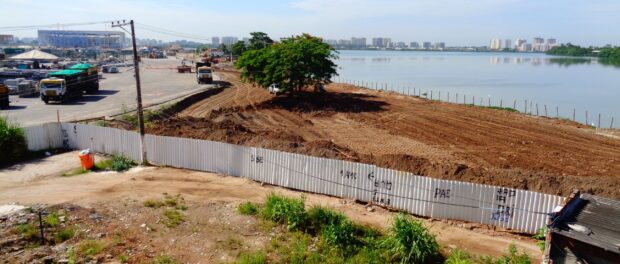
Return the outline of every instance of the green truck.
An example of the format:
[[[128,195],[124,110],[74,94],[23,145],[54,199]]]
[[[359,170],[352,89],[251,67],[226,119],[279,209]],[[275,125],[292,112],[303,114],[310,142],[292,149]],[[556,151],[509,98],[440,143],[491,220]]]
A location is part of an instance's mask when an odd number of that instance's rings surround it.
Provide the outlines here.
[[[68,69],[49,73],[47,78],[40,81],[40,95],[42,100],[47,104],[51,101],[58,101],[64,103],[73,98],[80,97],[85,93],[88,94],[96,94],[99,90],[99,84],[98,71],[97,67],[89,64],[77,64]]]

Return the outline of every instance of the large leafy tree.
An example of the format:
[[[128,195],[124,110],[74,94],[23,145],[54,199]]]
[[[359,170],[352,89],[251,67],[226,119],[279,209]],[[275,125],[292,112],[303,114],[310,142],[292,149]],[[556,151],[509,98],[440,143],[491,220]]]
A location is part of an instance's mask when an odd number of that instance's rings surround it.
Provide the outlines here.
[[[247,49],[244,41],[239,41],[232,45],[231,51],[232,49],[232,54],[238,56],[242,55]]]
[[[262,32],[252,32],[250,33],[251,37],[249,40],[248,47],[249,50],[256,50],[265,48],[273,44],[274,42],[266,33]]]
[[[230,51],[227,45],[223,44],[219,44],[221,45],[217,48],[221,51],[226,54],[230,53]]]
[[[241,76],[248,81],[256,83],[263,87],[267,87],[273,83],[277,83],[284,89],[291,92],[299,91],[306,87],[321,83],[330,83],[332,76],[337,75],[336,64],[332,61],[337,58],[336,51],[329,45],[325,43],[319,38],[306,34],[284,40],[280,43],[267,46],[261,49],[247,51],[236,61],[236,67],[241,70]]]

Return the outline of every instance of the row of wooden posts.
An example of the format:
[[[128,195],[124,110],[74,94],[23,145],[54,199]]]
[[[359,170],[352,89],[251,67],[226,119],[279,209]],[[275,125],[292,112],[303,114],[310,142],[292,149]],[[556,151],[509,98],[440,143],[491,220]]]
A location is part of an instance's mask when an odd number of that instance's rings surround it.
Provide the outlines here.
[[[439,91],[437,97],[433,97],[433,90],[427,90],[424,92],[419,88],[414,88],[401,86],[399,90],[398,86],[395,90],[393,84],[389,85],[386,83],[358,81],[338,78],[335,81],[339,83],[344,83],[367,88],[379,90],[396,92],[405,95],[417,96],[417,97],[441,101],[441,91]],[[533,111],[535,107],[535,115],[539,117],[539,104],[529,101],[529,113],[528,110],[528,100],[524,100],[524,109],[523,113],[533,115]],[[467,104],[467,98],[466,94],[462,94],[463,101],[460,101],[460,95],[456,92],[454,103],[460,103]],[[585,112],[585,125],[594,125],[589,123],[590,116],[587,109]],[[602,116],[598,112],[598,119],[597,128],[601,128],[601,120]],[[576,109],[573,107],[572,121],[576,123]],[[543,105],[544,109],[544,116],[549,118],[547,105]],[[447,92],[446,102],[452,103],[450,92]],[[556,112],[556,118],[560,119],[559,108],[557,105],[555,108]],[[517,110],[517,100],[513,100],[513,104],[512,109]],[[471,99],[471,105],[475,105],[476,99],[472,94]],[[609,128],[612,129],[614,122],[614,118],[612,115]],[[483,97],[480,97],[479,106],[484,106]],[[491,99],[489,96],[487,107],[492,107]],[[503,101],[501,98],[500,101],[499,108],[504,108]]]

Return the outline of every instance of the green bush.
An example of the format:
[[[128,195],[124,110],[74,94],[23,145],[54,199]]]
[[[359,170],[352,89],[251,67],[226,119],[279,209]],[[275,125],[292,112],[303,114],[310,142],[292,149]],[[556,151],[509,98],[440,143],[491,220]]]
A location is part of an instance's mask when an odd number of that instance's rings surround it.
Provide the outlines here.
[[[511,244],[508,249],[508,254],[503,256],[498,262],[498,263],[505,264],[531,264],[531,260],[529,256],[524,252],[520,254],[519,254],[517,249],[515,245]]]
[[[178,263],[175,259],[167,255],[161,255],[157,257],[150,263],[157,264],[174,264]]]
[[[179,225],[185,221],[185,218],[182,213],[178,211],[175,209],[166,209],[168,210],[164,211],[164,216],[168,217],[167,218],[164,222],[165,225],[170,228],[175,227]]]
[[[334,210],[318,206],[314,206],[307,212],[308,226],[309,231],[316,233],[322,233],[323,239],[328,243],[342,248],[346,248],[349,245],[355,244],[356,239],[355,235],[356,229],[352,222],[344,215]]]
[[[25,224],[21,224],[18,226],[16,232],[24,236],[24,238],[29,239],[31,239],[37,236],[38,234],[38,229],[31,223],[27,223]]]
[[[75,233],[74,229],[70,228],[66,228],[58,231],[55,236],[55,239],[57,243],[63,242],[72,238],[75,234]]]
[[[544,252],[545,247],[547,228],[545,227],[541,227],[543,228],[538,229],[537,234],[536,234],[532,237],[537,240],[537,244],[542,252],[543,250]]]
[[[439,255],[439,246],[435,238],[421,222],[403,214],[398,214],[395,219],[390,229],[390,234],[384,242],[384,245],[391,261],[399,261],[402,263],[426,263]]]
[[[54,227],[58,226],[59,222],[59,217],[57,212],[53,212],[45,217],[44,219],[44,223],[49,227]]]
[[[291,198],[271,193],[267,198],[261,215],[266,219],[279,223],[286,224],[289,230],[299,229],[303,229],[306,220],[305,203],[304,198]]]
[[[97,240],[91,240],[93,239],[89,240],[86,240],[80,243],[79,248],[80,252],[84,255],[87,256],[91,256],[96,255],[100,253],[105,249],[106,245],[101,241]]]
[[[243,203],[241,204],[237,207],[237,211],[241,214],[246,215],[254,215],[258,213],[258,207],[254,204],[248,201],[248,202]]]
[[[0,116],[0,166],[11,164],[18,161],[22,160],[26,155],[28,151],[26,139],[24,134],[24,130],[17,125],[10,123]]]
[[[453,249],[448,258],[446,259],[445,264],[472,264],[473,262],[470,255],[466,252],[459,249]]]
[[[262,264],[267,263],[266,256],[265,252],[259,251],[258,252],[246,253],[242,254],[238,260],[234,263],[241,264]]]
[[[115,171],[120,172],[125,171],[132,167],[134,164],[132,160],[125,157],[121,155],[114,155],[111,160],[111,164],[110,168]]]

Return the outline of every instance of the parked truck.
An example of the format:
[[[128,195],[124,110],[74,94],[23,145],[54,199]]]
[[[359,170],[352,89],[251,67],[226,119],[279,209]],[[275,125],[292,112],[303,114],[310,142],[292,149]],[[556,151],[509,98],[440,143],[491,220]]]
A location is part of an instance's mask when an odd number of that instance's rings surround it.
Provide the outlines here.
[[[9,88],[10,94],[14,95],[18,95],[20,98],[34,95],[38,94],[38,87],[34,81],[21,78],[17,78],[13,79],[6,79],[3,84]]]
[[[59,101],[63,103],[75,97],[81,97],[84,93],[89,94],[96,94],[99,90],[99,80],[97,67],[87,64],[77,64],[68,69],[55,72],[49,73],[47,78],[40,81],[40,95],[42,100],[47,104],[51,101]]]
[[[206,83],[212,83],[213,79],[213,71],[211,67],[205,66],[201,66],[203,67],[198,67],[196,72],[197,76],[197,81],[199,84]]]
[[[8,87],[3,84],[0,83],[0,108],[4,109],[9,107],[9,91]]]

